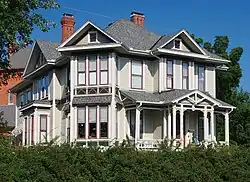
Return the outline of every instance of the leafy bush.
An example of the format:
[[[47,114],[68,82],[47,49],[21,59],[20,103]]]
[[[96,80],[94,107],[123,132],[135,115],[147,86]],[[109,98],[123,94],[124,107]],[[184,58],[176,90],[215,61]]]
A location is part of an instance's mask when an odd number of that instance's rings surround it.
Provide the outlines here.
[[[250,181],[250,149],[246,147],[233,146],[229,147],[212,149],[212,148],[205,149],[193,147],[178,152],[167,149],[162,149],[157,152],[143,151],[137,150],[130,146],[119,146],[111,148],[104,152],[100,152],[97,148],[87,148],[71,147],[67,145],[57,146],[39,146],[27,148],[18,148],[11,146],[9,140],[4,139],[0,139],[0,181],[37,181],[41,182],[66,181],[131,181],[186,181],[193,181],[197,182],[202,181]]]

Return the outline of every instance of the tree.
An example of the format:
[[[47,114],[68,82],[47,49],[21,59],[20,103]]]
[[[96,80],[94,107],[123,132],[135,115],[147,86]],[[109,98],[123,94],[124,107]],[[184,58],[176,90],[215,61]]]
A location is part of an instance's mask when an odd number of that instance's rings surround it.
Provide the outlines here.
[[[0,0],[0,55],[1,53],[0,60],[0,69],[5,71],[0,77],[0,84],[6,84],[6,81],[12,73],[10,71],[11,66],[8,61],[8,52],[11,53],[15,52],[20,49],[32,43],[31,37],[30,36],[33,30],[36,26],[43,31],[47,31],[51,28],[54,27],[55,23],[47,19],[38,12],[38,10],[45,9],[51,9],[58,8],[59,4],[54,0]]]

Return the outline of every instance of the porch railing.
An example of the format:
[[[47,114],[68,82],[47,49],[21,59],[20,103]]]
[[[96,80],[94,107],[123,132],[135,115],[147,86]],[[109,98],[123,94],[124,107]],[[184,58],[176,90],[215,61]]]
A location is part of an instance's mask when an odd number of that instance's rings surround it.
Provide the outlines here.
[[[156,150],[158,149],[160,144],[161,144],[163,140],[161,139],[157,139],[147,140],[141,139],[143,140],[138,140],[136,144],[136,146],[138,149],[149,150]]]

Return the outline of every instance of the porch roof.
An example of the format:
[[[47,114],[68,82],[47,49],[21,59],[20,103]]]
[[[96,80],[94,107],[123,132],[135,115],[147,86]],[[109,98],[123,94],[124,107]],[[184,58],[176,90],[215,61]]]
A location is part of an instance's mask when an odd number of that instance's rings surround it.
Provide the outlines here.
[[[112,100],[112,96],[111,95],[97,96],[91,96],[87,95],[89,96],[78,96],[73,98],[72,104],[75,105],[83,105],[100,104],[110,104]]]
[[[233,108],[235,107],[225,102],[215,98],[210,95],[209,93],[200,91],[198,90],[188,90],[176,89],[172,89],[172,90],[161,92],[162,93],[156,92],[152,93],[152,92],[139,91],[131,90],[120,90],[122,95],[126,97],[134,102],[149,102],[156,103],[169,104],[174,102],[177,100],[196,92],[198,93],[205,94],[205,96],[214,101],[218,103],[220,107],[229,107]]]

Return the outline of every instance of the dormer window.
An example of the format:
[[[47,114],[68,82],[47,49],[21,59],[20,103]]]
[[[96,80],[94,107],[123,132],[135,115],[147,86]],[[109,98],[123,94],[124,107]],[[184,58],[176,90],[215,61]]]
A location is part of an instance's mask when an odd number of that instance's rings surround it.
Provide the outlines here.
[[[174,42],[174,48],[176,49],[180,49],[181,47],[181,39],[175,39]]]
[[[92,31],[90,32],[89,33],[89,43],[96,43],[97,41],[97,32],[96,31]]]

